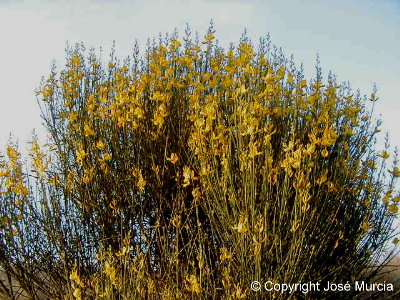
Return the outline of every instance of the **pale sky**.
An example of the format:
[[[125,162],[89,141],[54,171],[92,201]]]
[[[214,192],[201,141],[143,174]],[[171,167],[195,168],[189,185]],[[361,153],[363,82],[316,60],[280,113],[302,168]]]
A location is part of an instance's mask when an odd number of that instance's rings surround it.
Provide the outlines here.
[[[42,76],[48,75],[53,58],[61,69],[64,65],[66,41],[71,45],[81,41],[88,47],[104,48],[103,58],[107,58],[113,40],[116,40],[116,54],[121,59],[130,54],[134,40],[138,38],[140,45],[145,45],[147,38],[158,38],[159,33],[171,33],[176,26],[181,36],[188,22],[193,32],[198,31],[201,37],[205,34],[210,20],[214,20],[217,39],[225,46],[232,42],[236,44],[245,28],[255,43],[269,32],[273,43],[281,47],[287,55],[293,54],[298,65],[303,62],[307,78],[314,75],[315,56],[319,53],[324,76],[330,70],[334,71],[340,82],[349,80],[355,90],[359,88],[363,94],[370,94],[375,81],[380,99],[377,103],[377,117],[382,113],[383,129],[389,132],[392,146],[400,146],[400,131],[397,126],[400,109],[400,0],[326,1],[307,0],[277,1],[200,1],[134,1],[110,0],[44,1],[0,0],[0,152],[4,151],[10,132],[18,139],[23,149],[25,142],[30,138],[33,127],[43,137],[45,132],[41,125],[40,112],[33,92],[39,85]]]

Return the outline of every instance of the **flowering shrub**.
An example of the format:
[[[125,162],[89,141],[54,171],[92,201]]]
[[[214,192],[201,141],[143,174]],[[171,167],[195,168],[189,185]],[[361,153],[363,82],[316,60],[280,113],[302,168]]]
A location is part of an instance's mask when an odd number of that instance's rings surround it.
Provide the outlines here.
[[[143,59],[136,46],[132,56],[120,63],[113,53],[105,66],[92,51],[78,45],[67,51],[67,65],[59,72],[54,68],[37,92],[51,143],[42,148],[35,137],[32,142],[30,171],[24,172],[17,148],[10,145],[1,163],[0,176],[1,225],[0,264],[7,274],[17,279],[27,294],[36,298],[39,292],[53,299],[243,299],[263,297],[286,300],[287,294],[260,294],[250,290],[252,280],[277,282],[336,281],[370,280],[378,269],[368,267],[376,263],[392,233],[391,224],[398,211],[395,179],[400,176],[395,155],[393,167],[385,167],[389,152],[375,150],[374,142],[380,123],[374,122],[367,102],[378,100],[375,91],[369,99],[353,92],[347,83],[339,84],[331,73],[324,82],[318,64],[315,78],[307,81],[300,70],[266,39],[262,39],[257,50],[245,36],[227,51],[218,46],[211,26],[203,41],[192,37],[189,28],[181,42],[176,34],[148,45]],[[0,292],[11,297],[14,291],[0,284]],[[306,297],[326,297],[325,292],[310,294]]]

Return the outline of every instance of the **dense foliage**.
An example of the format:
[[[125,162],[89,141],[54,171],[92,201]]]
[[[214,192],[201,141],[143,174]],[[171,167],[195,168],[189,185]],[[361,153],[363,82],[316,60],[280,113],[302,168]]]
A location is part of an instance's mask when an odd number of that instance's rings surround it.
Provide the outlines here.
[[[236,48],[232,46],[227,51],[219,47],[210,28],[203,41],[192,37],[189,28],[180,42],[176,33],[149,44],[142,59],[136,46],[132,56],[120,62],[113,53],[105,66],[92,48],[88,52],[81,44],[67,50],[67,65],[59,73],[55,67],[37,92],[51,143],[41,147],[35,137],[31,145],[31,164],[25,167],[15,145],[9,145],[0,167],[0,265],[33,298],[44,295],[53,299],[226,299],[263,298],[286,299],[288,294],[255,292],[250,289],[250,281],[297,282],[370,280],[378,269],[369,267],[377,263],[388,240],[392,238],[391,223],[397,212],[398,197],[394,188],[395,178],[400,176],[396,157],[393,166],[387,167],[388,149],[375,150],[375,137],[379,130],[379,122],[373,122],[373,104],[377,99],[375,92],[368,98],[353,92],[347,83],[338,83],[332,74],[324,81],[318,64],[315,78],[307,81],[300,70],[266,39],[261,39],[257,49],[244,35]],[[0,293],[13,297],[3,281]],[[299,297],[316,298],[328,295],[311,293]]]

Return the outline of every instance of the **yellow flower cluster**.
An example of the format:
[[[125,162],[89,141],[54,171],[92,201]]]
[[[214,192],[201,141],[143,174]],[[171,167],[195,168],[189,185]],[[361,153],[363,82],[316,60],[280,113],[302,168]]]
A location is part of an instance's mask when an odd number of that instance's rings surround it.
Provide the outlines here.
[[[26,175],[22,171],[22,164],[20,160],[21,156],[14,146],[9,145],[7,148],[8,163],[2,163],[0,166],[0,180],[4,180],[5,190],[0,191],[2,193],[12,193],[17,196],[29,196],[29,191],[26,185]]]

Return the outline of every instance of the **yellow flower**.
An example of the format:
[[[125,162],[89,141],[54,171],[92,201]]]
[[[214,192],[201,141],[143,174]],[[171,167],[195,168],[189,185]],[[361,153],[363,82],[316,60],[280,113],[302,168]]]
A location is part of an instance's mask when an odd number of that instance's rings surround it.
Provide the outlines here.
[[[106,267],[103,273],[109,276],[111,282],[115,285],[116,283],[116,278],[117,272],[116,274],[116,269],[107,262],[105,263]]]
[[[28,190],[22,181],[18,181],[12,189],[13,192],[18,195],[29,195],[29,191]]]
[[[290,231],[293,232],[297,231],[298,227],[299,229],[300,223],[298,220],[294,222],[293,223]]]
[[[121,68],[120,67],[120,71],[123,73],[127,73],[129,70],[130,69],[126,66],[125,66]]]
[[[281,165],[281,168],[285,169],[285,172],[289,173],[287,174],[292,174],[292,168],[291,170],[292,164],[292,160],[287,158],[282,161],[280,167]]]
[[[303,205],[302,205],[301,209],[303,213],[306,213],[310,208],[310,204],[306,203]]]
[[[241,94],[245,94],[247,92],[247,88],[246,90],[245,85],[241,85],[241,87],[239,89],[239,93]]]
[[[7,155],[10,159],[14,159],[15,160],[19,158],[20,157],[20,153],[15,150],[12,146],[8,146],[7,149]]]
[[[299,160],[297,160],[293,162],[292,167],[296,169],[300,168],[301,165],[301,161]]]
[[[367,221],[365,222],[363,222],[360,226],[360,228],[364,231],[365,231],[369,230],[370,226]]]
[[[198,178],[194,176],[194,171],[189,168],[188,166],[184,166],[183,171],[183,176],[184,178],[183,183],[183,187],[190,185],[190,181],[192,180],[196,180]]]
[[[112,210],[117,211],[119,210],[118,204],[116,199],[114,199],[114,200],[110,202],[109,206]]]
[[[243,289],[238,285],[236,285],[236,290],[234,295],[236,299],[242,299],[246,298],[246,294],[244,290],[243,292]]]
[[[76,158],[78,162],[81,166],[83,165],[83,161],[88,154],[85,152],[83,148],[81,148],[76,150]]]
[[[160,127],[164,124],[164,118],[158,115],[156,115],[153,120],[153,124]]]
[[[138,119],[140,119],[144,118],[144,112],[140,107],[136,107],[133,113]]]
[[[133,176],[137,178],[138,180],[136,184],[136,185],[140,192],[143,192],[147,182],[145,181],[141,172],[138,168],[133,168],[132,172]]]
[[[4,169],[6,170],[0,170],[0,177],[6,177],[10,175],[10,170],[8,169]]]
[[[188,290],[197,294],[199,294],[201,291],[200,285],[197,279],[196,275],[190,275],[186,276],[186,279],[189,285],[185,287],[188,289]]]
[[[74,123],[77,119],[78,116],[76,112],[75,111],[72,111],[69,113],[69,117],[70,123]]]
[[[221,261],[230,260],[233,256],[233,254],[229,253],[227,248],[226,247],[222,247],[220,250],[221,252],[220,257]]]
[[[201,196],[200,187],[197,187],[193,189],[192,194],[193,197],[196,203],[199,203],[201,199]]]
[[[159,112],[161,117],[165,117],[168,116],[167,108],[165,104],[163,102],[158,108],[158,112]]]
[[[110,161],[111,160],[111,156],[107,151],[106,154],[105,152],[99,160],[102,164],[103,163],[107,161]]]
[[[394,171],[389,171],[389,173],[393,174],[393,176],[397,178],[398,177],[400,177],[400,169],[397,167],[396,167],[392,170]]]
[[[129,248],[125,246],[120,250],[120,251],[115,254],[117,257],[120,257],[125,255],[129,253]]]
[[[100,249],[97,256],[97,258],[101,263],[105,258],[105,252],[101,249]]]
[[[179,160],[177,159],[179,159],[177,154],[176,153],[172,153],[169,159],[168,157],[167,160],[174,164]]]
[[[372,169],[376,169],[376,165],[374,160],[369,160],[366,162],[366,166]]]
[[[327,149],[324,149],[321,151],[321,155],[325,158],[329,156],[329,151],[328,153]]]
[[[381,152],[383,153],[378,154],[378,156],[384,159],[385,159],[389,158],[390,154],[386,151]]]
[[[76,298],[74,299],[81,300],[81,289],[79,288],[75,288],[73,294],[73,296]]]
[[[315,151],[315,144],[308,144],[307,149],[306,148],[305,152],[307,155],[312,155]]]
[[[75,280],[79,279],[79,277],[76,269],[72,271],[69,278],[74,281],[77,281]]]
[[[319,185],[323,185],[322,184],[327,181],[327,176],[326,172],[315,182]]]
[[[85,286],[83,282],[80,278],[78,274],[78,272],[76,267],[76,265],[74,269],[71,273],[69,278],[74,282],[80,286],[83,287]]]
[[[179,215],[175,215],[172,219],[171,224],[172,222],[172,224],[175,228],[179,228],[181,224],[180,217]]]
[[[255,143],[251,142],[249,144],[249,157],[251,158],[255,158],[255,156],[263,154],[262,153],[262,151],[257,151],[257,145]]]
[[[389,213],[390,212],[394,214],[397,214],[398,212],[398,206],[396,204],[392,204],[388,206]]]
[[[158,91],[156,91],[150,99],[150,100],[159,101],[165,99],[164,95],[162,94]]]
[[[291,152],[289,151],[293,150],[294,146],[294,142],[291,140],[288,145],[284,144],[283,147],[283,151],[286,152]]]
[[[215,37],[212,33],[208,33],[210,34],[206,35],[204,41],[202,42],[203,44],[210,43]]]
[[[232,229],[237,230],[239,234],[240,233],[246,233],[248,230],[247,224],[248,222],[248,218],[246,216],[242,215],[239,220],[238,224],[236,226],[232,226]]]
[[[171,46],[176,48],[181,46],[181,43],[177,40],[176,39],[171,42]]]
[[[170,114],[168,114],[166,105],[163,103],[161,103],[161,104],[158,108],[154,115],[153,122],[153,124],[159,127],[161,127],[164,123],[164,119]]]
[[[137,181],[137,186],[140,192],[143,192],[146,184],[146,181],[142,178],[144,177],[140,176],[138,182]]]
[[[317,136],[315,132],[313,131],[309,134],[308,134],[310,142],[315,145],[319,145],[321,141],[319,140],[321,139],[317,138]]]
[[[86,184],[90,182],[90,178],[86,173],[83,178],[82,176],[82,182]]]
[[[287,83],[290,84],[292,84],[294,82],[294,78],[293,74],[289,73],[288,74]]]
[[[361,120],[362,119],[364,121],[370,120],[369,119],[369,117],[367,116],[362,116]]]
[[[51,96],[53,92],[52,89],[48,88],[44,88],[42,91],[43,97],[44,97],[43,99],[44,101],[48,100],[50,96]]]
[[[389,200],[392,196],[392,191],[390,190],[386,192],[384,197],[383,200],[384,205],[387,205],[389,202]]]
[[[104,150],[105,148],[105,143],[104,145],[103,141],[98,141],[96,144],[96,148],[99,150]]]
[[[75,55],[71,58],[71,65],[74,66],[79,67],[81,64],[81,60],[79,56]]]

